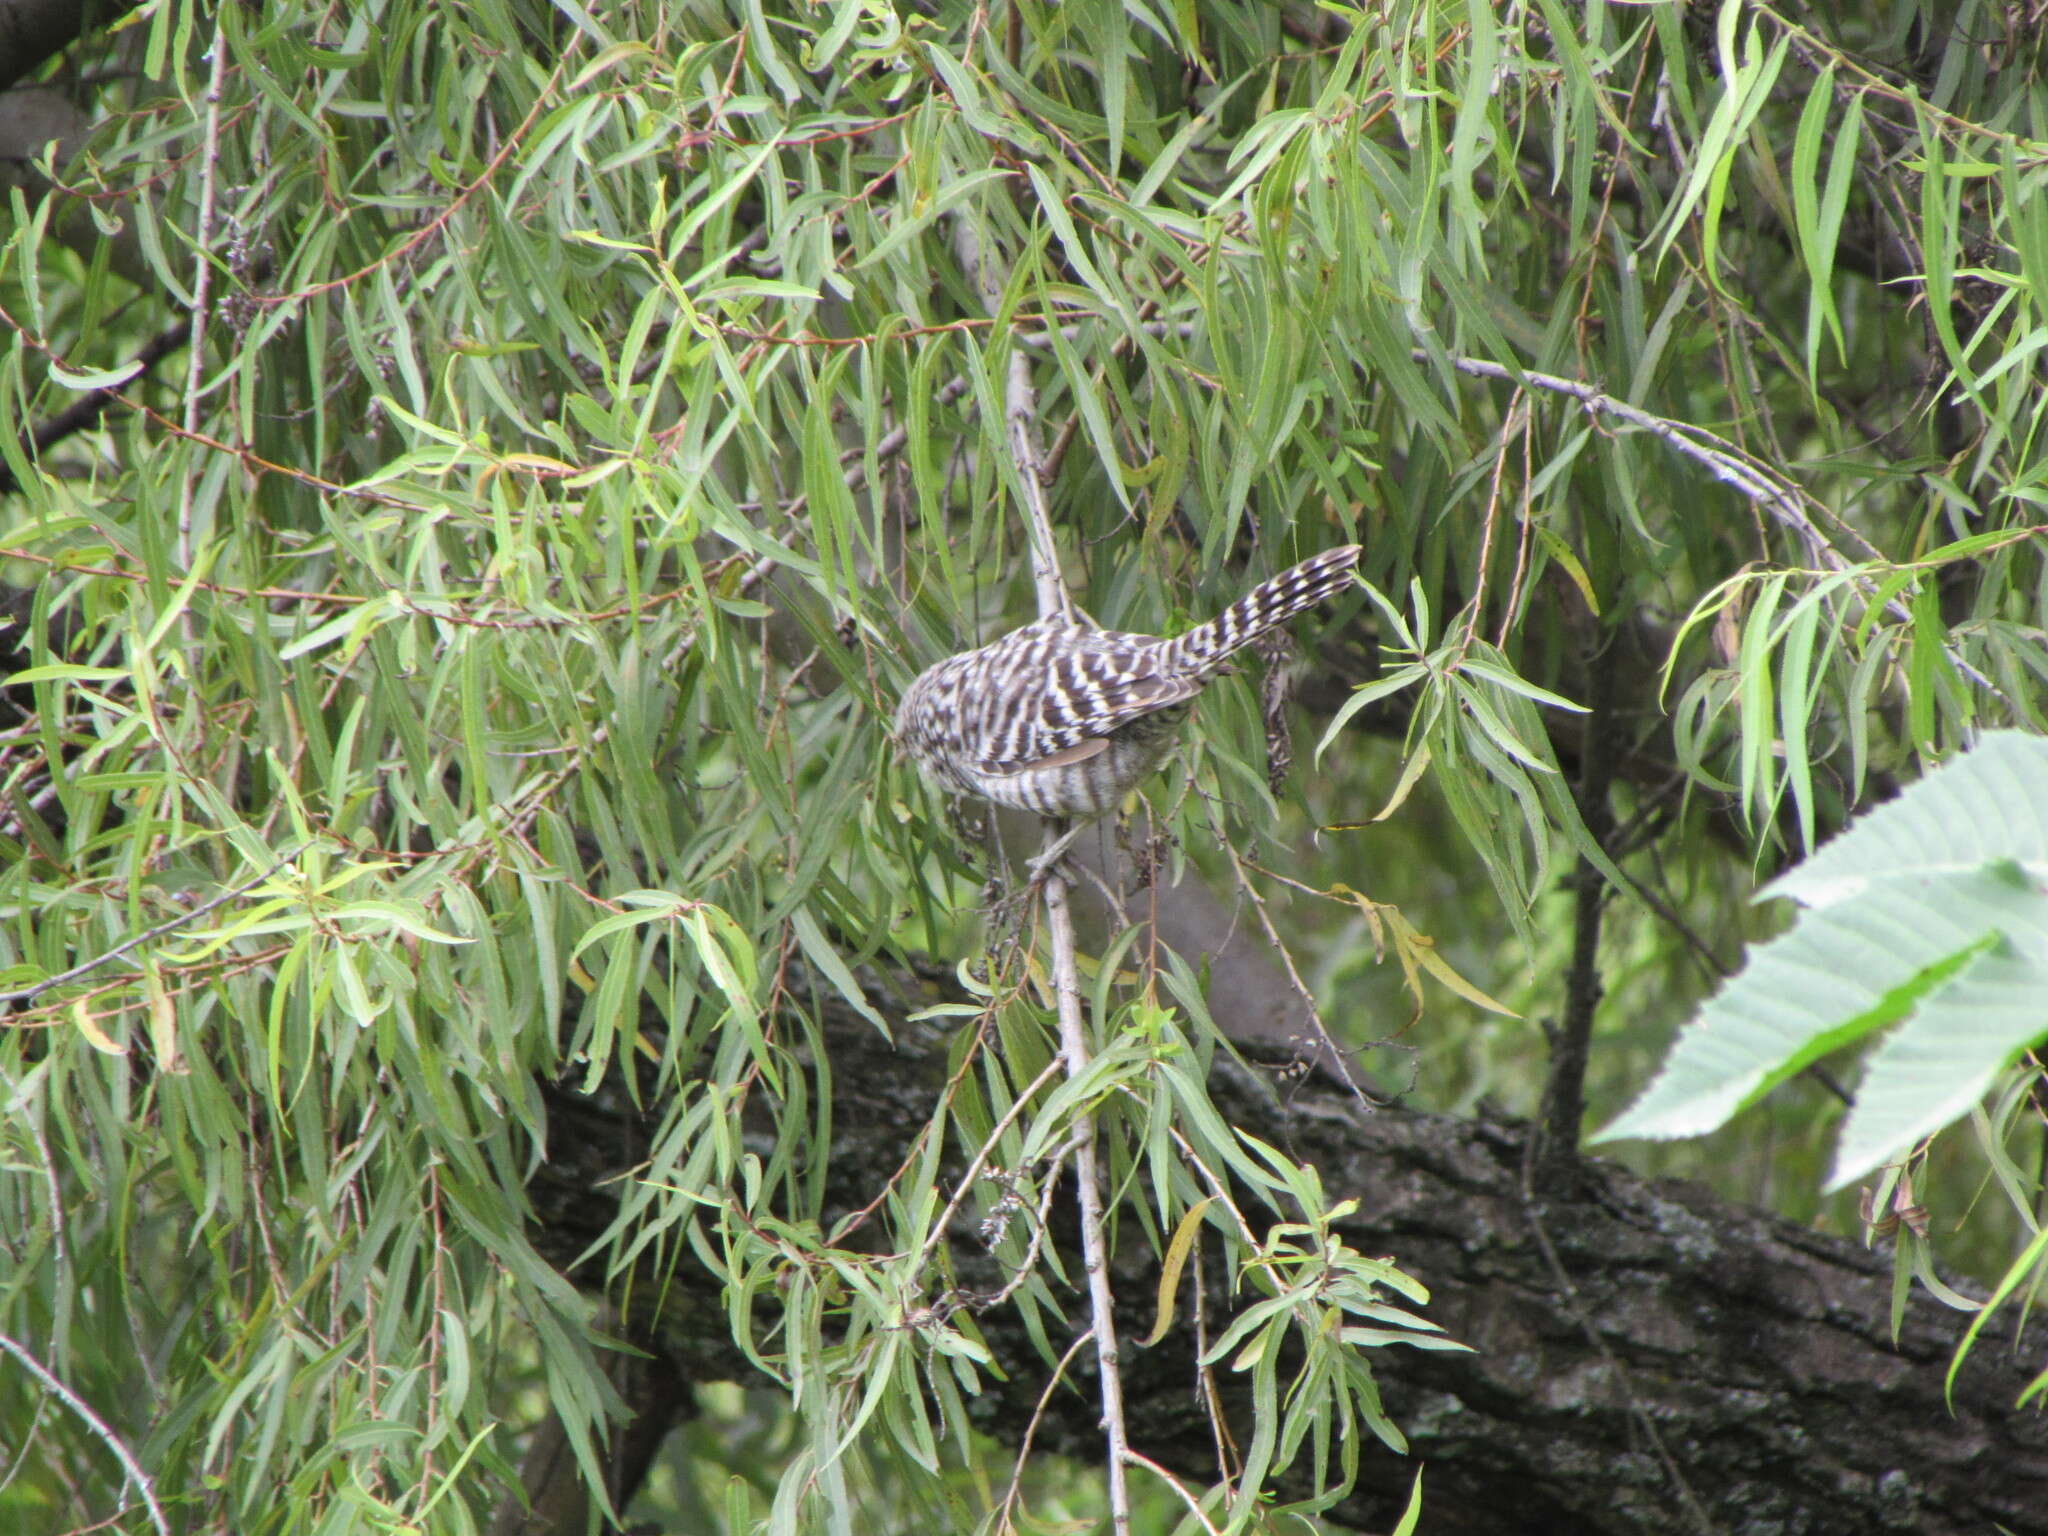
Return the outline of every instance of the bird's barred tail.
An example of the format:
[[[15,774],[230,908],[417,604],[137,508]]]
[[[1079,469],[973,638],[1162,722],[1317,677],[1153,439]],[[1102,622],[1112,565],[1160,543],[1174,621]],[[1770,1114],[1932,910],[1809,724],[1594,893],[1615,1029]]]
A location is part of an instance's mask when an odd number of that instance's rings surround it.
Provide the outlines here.
[[[1349,582],[1362,550],[1359,545],[1348,545],[1330,549],[1267,580],[1212,620],[1170,641],[1177,664],[1205,672],[1245,645],[1299,613],[1342,590]]]

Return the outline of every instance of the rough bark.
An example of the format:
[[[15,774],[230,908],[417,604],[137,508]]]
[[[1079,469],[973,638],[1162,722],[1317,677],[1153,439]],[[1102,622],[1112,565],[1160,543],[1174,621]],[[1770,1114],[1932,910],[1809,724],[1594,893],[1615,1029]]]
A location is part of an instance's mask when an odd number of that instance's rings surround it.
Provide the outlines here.
[[[1399,1515],[1416,1462],[1425,1462],[1428,1527],[1435,1536],[1557,1532],[1639,1536],[1697,1529],[1802,1536],[1878,1532],[2048,1531],[2048,1429],[2036,1413],[2013,1408],[2039,1351],[2012,1357],[2008,1332],[1990,1329],[1944,1405],[1943,1372],[1966,1320],[1916,1295],[1893,1344],[1889,1256],[1674,1183],[1654,1183],[1594,1160],[1574,1188],[1524,1195],[1524,1127],[1394,1110],[1366,1114],[1343,1092],[1317,1083],[1279,1090],[1226,1070],[1212,1080],[1221,1108],[1246,1130],[1318,1165],[1329,1193],[1361,1201],[1344,1235],[1365,1252],[1390,1255],[1433,1289],[1428,1315],[1476,1351],[1470,1355],[1380,1350],[1374,1364],[1389,1411],[1412,1441],[1409,1459],[1369,1447],[1358,1491],[1333,1517],[1363,1529],[1385,1528]],[[945,1038],[926,1027],[898,1023],[894,1049],[858,1018],[829,1027],[835,1083],[830,1198],[843,1206],[868,1200],[900,1162],[908,1134],[924,1120],[944,1071]],[[554,1101],[553,1155],[534,1187],[545,1251],[567,1264],[608,1215],[599,1181],[640,1157],[639,1130],[623,1104],[563,1096]],[[1213,1440],[1196,1401],[1193,1342],[1184,1328],[1150,1349],[1127,1348],[1126,1385],[1137,1448],[1194,1479],[1215,1477]],[[675,1272],[657,1346],[692,1379],[745,1376],[708,1275]],[[1015,1441],[1029,1418],[1047,1370],[1007,1311],[978,1319],[1009,1380],[991,1381],[977,1407],[989,1434]],[[1084,1371],[1036,1430],[1038,1447],[1099,1459],[1100,1437]],[[1127,1338],[1150,1331],[1157,1263],[1127,1226],[1115,1262]],[[1226,1372],[1219,1381],[1241,1428],[1247,1408]],[[975,1243],[963,1228],[959,1266],[971,1283]]]

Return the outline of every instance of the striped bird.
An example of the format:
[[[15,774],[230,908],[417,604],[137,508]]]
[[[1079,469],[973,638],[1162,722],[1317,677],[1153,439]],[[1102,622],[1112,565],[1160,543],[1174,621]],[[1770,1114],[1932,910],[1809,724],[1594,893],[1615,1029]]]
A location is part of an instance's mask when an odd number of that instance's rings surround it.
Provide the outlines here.
[[[1079,612],[1042,617],[983,647],[940,661],[914,680],[898,707],[895,737],[939,787],[1047,816],[1093,819],[1109,814],[1169,754],[1197,696],[1234,652],[1348,585],[1362,550],[1348,545],[1326,551],[1263,582],[1212,620],[1172,639],[1106,630]]]

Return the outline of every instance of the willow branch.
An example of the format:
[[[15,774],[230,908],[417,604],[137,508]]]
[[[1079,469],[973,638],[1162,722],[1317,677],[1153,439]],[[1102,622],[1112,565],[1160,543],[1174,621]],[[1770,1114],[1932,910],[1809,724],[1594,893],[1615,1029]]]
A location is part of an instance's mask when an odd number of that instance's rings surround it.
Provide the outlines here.
[[[1590,413],[1622,421],[1658,439],[1763,510],[1800,540],[1812,560],[1831,571],[1849,573],[1852,566],[1817,526],[1816,513],[1836,523],[1872,559],[1880,558],[1877,549],[1796,483],[1735,444],[1703,428],[1640,409],[1582,380],[1511,368],[1488,360],[1453,356],[1447,360],[1456,372],[1568,396]],[[1959,673],[2009,708],[2015,707],[2004,691],[1946,640],[1942,650]],[[1910,624],[1913,612],[1901,596],[1894,595],[1885,602],[1885,611]],[[1853,586],[1867,600],[1875,596],[1877,582],[1866,577],[1851,576]],[[1417,348],[1413,355],[1418,362],[1431,363],[1434,356]]]
[[[183,416],[183,429],[190,437],[198,434],[202,415],[201,398],[206,352],[205,344],[212,275],[212,243],[220,146],[220,110],[225,74],[227,48],[224,30],[217,18],[209,54],[211,65],[206,95],[200,182],[200,199],[194,243],[194,278],[190,312],[190,336]],[[181,474],[176,530],[176,558],[181,575],[190,576],[194,568],[194,502],[198,473]],[[190,680],[196,687],[201,671],[195,651],[197,630],[189,603],[179,617]]]
[[[1112,1294],[1110,1290],[1096,1119],[1092,1111],[1083,1111],[1076,1120],[1073,1150],[1085,1272],[1088,1285],[1092,1340],[1097,1358],[1112,1529],[1116,1536],[1129,1536],[1131,1516],[1128,1470],[1130,1459]],[[1034,583],[1041,616],[1072,612],[1072,603],[1060,575],[1044,491],[1043,457],[1037,434],[1037,405],[1028,355],[1019,347],[1011,352],[1006,384],[1006,438],[1022,490],[1022,509],[1030,537]],[[1069,1081],[1083,1075],[1091,1060],[1083,1019],[1068,883],[1056,864],[1044,873],[1043,899],[1052,950],[1062,1061]],[[1000,287],[993,280],[978,233],[970,220],[961,216],[954,224],[955,250],[992,315],[1000,306]],[[1048,851],[1055,843],[1056,824],[1048,820]]]

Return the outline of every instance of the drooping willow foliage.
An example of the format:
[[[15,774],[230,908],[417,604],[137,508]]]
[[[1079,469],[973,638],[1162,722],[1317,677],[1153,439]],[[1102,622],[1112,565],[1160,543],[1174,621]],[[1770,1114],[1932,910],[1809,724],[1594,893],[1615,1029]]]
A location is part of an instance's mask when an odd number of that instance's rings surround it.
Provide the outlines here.
[[[52,1530],[129,1510],[191,1531],[477,1530],[506,1491],[539,1384],[595,1481],[610,1412],[592,1285],[645,1308],[677,1264],[724,1275],[735,1336],[796,1415],[790,1452],[724,1514],[734,1528],[873,1530],[965,1466],[1000,1489],[1011,1453],[967,1433],[981,1357],[971,1311],[945,1302],[961,1173],[983,1160],[962,1210],[1038,1201],[1087,1115],[1103,1139],[1116,1242],[1166,1249],[1201,1225],[1221,1244],[1212,1365],[1257,1373],[1265,1412],[1206,1506],[1217,1525],[1257,1507],[1282,1464],[1341,1486],[1351,1426],[1399,1439],[1369,1383],[1373,1348],[1432,1339],[1414,1282],[1329,1238],[1338,1191],[1215,1116],[1203,1080],[1219,1042],[1197,956],[1112,940],[1090,982],[1091,1074],[1054,1073],[1041,937],[1026,915],[981,920],[982,856],[886,740],[896,694],[920,666],[1031,616],[1012,359],[1025,358],[1066,579],[1102,623],[1171,633],[1299,555],[1357,538],[1370,586],[1307,626],[1310,701],[1342,713],[1276,796],[1255,679],[1221,683],[1148,803],[1173,873],[1265,889],[1340,1035],[1394,1035],[1410,1002],[1365,973],[1377,938],[1412,972],[1430,1011],[1419,1082],[1441,1102],[1535,1098],[1537,1031],[1477,1024],[1476,987],[1538,1014],[1559,1009],[1575,863],[1617,886],[1591,1092],[1613,1102],[1751,925],[1732,905],[1744,874],[1805,850],[1868,794],[1994,724],[2040,730],[2048,684],[2041,347],[2048,280],[2048,96],[2024,7],[1014,3],[159,4],[118,12],[34,72],[63,144],[15,151],[0,263],[0,540],[15,621],[0,740],[0,1106],[0,1332],[41,1369],[0,1372],[0,1419],[37,1447],[0,1491],[0,1512]],[[957,1068],[912,1159],[853,1237],[820,1204],[835,1082],[814,1027],[821,994],[874,1013],[877,972],[926,953],[962,965]],[[641,1094],[657,1126],[579,1289],[534,1251],[523,1184],[550,1140],[540,1080]],[[1055,1362],[1088,1320],[1083,1292],[1020,1218],[996,1242]],[[1969,1189],[1984,1155],[2019,1208],[2036,1198],[2018,1090],[1936,1163]]]

